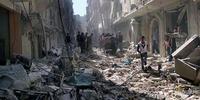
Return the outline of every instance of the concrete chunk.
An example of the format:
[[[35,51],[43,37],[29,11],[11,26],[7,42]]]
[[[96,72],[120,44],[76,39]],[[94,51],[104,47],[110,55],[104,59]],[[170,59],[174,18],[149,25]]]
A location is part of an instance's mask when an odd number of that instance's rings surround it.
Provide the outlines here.
[[[200,59],[200,47],[198,47],[194,49],[192,53],[188,56],[190,58],[195,57],[199,57]]]
[[[176,73],[183,77],[184,78],[194,81],[196,78],[197,73],[197,69],[192,66],[188,64],[184,61],[180,59],[176,59],[175,62],[175,69]]]
[[[200,83],[200,71],[199,71],[196,78],[195,83],[196,84]]]
[[[194,49],[197,48],[200,43],[200,40],[198,35],[195,35],[192,37],[179,48],[171,55],[176,58],[183,59],[187,57],[188,57],[188,55],[192,52],[193,52]]]

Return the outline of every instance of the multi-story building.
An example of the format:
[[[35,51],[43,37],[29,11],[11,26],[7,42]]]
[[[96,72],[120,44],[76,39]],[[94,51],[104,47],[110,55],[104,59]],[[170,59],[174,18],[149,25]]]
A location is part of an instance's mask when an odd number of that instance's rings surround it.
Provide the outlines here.
[[[90,33],[94,33],[93,37],[94,37],[93,39],[95,44],[98,44],[98,37],[103,33],[113,33],[112,26],[112,17],[111,12],[113,8],[113,5],[112,0],[88,0],[87,3],[88,1],[87,14],[87,31]]]
[[[86,16],[75,15],[74,14],[75,18],[76,23],[75,21],[76,27],[75,31],[76,30],[82,32],[86,32],[87,31],[87,27]]]
[[[21,54],[22,52],[22,48],[21,33],[20,20],[21,6],[17,4],[15,0],[0,0],[0,27],[1,25],[0,32],[0,60],[1,64],[5,63],[7,59],[9,59],[11,55],[16,54]]]
[[[63,32],[61,25],[61,20],[59,11],[59,7],[58,0],[0,0],[0,24],[2,28],[0,30],[1,35],[0,36],[0,60],[4,61],[8,59],[13,55],[19,54],[29,58],[35,58],[40,57],[41,54],[43,49],[48,50],[52,47],[56,47],[63,46],[65,32]],[[61,16],[63,20],[64,26],[66,32],[72,33],[73,21],[73,15],[72,0],[60,0]],[[66,16],[67,18],[69,20],[66,20]]]
[[[158,51],[161,55],[165,55],[165,51],[166,51],[164,44],[165,37],[169,33],[173,33],[174,29],[178,29],[179,33],[177,37],[176,35],[176,40],[177,46],[181,45],[187,38],[194,34],[200,34],[200,26],[199,22],[200,14],[199,4],[200,6],[199,0],[120,0],[114,0],[114,7],[117,7],[121,6],[122,8],[116,11],[115,9],[113,12],[113,20],[114,18],[113,24],[115,31],[121,31],[124,35],[124,39],[128,41],[131,41],[138,42],[139,37],[142,35],[146,36],[146,38],[149,44],[149,50],[152,54],[154,52],[153,47],[154,46],[158,47]]]

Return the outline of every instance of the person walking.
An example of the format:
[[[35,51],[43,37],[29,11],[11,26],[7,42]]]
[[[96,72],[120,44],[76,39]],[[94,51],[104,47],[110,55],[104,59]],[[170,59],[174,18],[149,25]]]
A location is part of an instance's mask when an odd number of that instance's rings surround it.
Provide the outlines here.
[[[85,51],[85,36],[83,32],[82,32],[80,36],[80,41],[81,53],[84,53]]]
[[[88,52],[91,52],[92,50],[92,41],[93,33],[91,33],[89,37],[88,35],[87,41],[88,47]]]
[[[137,50],[140,54],[141,58],[141,64],[142,70],[146,70],[144,68],[144,65],[147,65],[147,50],[148,46],[146,40],[145,42],[145,38],[146,37],[142,36],[140,41],[137,46]]]
[[[78,32],[78,33],[76,37],[76,40],[77,42],[79,48],[80,46],[81,41],[80,43],[81,40],[81,35],[79,31]]]

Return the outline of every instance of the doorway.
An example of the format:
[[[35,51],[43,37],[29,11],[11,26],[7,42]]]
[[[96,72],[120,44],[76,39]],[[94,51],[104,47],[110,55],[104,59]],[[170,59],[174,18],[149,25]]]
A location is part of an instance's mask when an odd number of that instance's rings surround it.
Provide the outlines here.
[[[151,34],[152,32],[151,40],[152,38],[151,42],[152,40],[152,53],[155,54],[159,54],[160,52],[159,46],[160,46],[159,32],[159,24],[158,20],[154,19],[153,20],[152,26],[151,29],[152,27],[151,31],[152,30]]]
[[[2,8],[0,8],[0,65],[4,65],[6,64],[6,60],[10,57],[10,40],[9,35],[10,37],[9,32],[9,12],[6,10]]]

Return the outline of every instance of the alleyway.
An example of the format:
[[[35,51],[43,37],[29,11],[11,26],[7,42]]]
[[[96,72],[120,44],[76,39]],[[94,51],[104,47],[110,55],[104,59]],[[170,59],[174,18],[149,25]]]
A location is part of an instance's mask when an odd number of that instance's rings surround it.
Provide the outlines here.
[[[0,0],[0,94],[0,100],[200,100],[200,6],[200,0]]]

